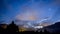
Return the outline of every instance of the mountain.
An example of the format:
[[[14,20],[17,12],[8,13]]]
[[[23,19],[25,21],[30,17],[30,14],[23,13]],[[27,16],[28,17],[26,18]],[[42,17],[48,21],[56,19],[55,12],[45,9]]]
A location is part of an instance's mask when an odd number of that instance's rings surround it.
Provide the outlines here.
[[[45,27],[48,31],[53,32],[60,32],[60,22],[56,22],[55,24]]]

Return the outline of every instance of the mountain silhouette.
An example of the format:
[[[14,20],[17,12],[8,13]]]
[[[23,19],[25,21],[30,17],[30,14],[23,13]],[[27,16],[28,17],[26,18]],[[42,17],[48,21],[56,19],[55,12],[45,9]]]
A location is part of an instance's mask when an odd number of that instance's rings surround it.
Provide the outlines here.
[[[54,24],[46,27],[47,30],[51,32],[55,32],[56,34],[56,32],[60,33],[60,22],[57,22]]]

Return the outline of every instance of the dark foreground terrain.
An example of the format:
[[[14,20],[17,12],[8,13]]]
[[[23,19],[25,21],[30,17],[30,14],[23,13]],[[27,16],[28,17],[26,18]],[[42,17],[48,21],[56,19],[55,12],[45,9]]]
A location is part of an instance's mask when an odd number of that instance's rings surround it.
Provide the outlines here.
[[[13,20],[12,23],[10,25],[7,25],[7,28],[6,28],[6,24],[0,24],[0,33],[7,33],[10,32],[10,33],[24,33],[24,34],[28,33],[28,34],[60,34],[60,22],[58,22],[50,26],[48,26],[44,28],[48,28],[48,29],[44,29],[44,31],[41,31],[41,29],[38,29],[37,31],[23,31],[23,32],[19,32],[19,29],[18,26],[15,25]],[[49,29],[50,31],[47,31]],[[53,29],[53,30],[50,30],[50,29]],[[52,31],[51,33],[50,31]],[[40,31],[39,30],[40,30]]]

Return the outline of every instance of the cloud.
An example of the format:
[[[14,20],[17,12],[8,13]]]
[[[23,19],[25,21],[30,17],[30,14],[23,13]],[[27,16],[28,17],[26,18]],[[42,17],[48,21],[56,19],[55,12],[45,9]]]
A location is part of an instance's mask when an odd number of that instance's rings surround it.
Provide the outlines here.
[[[60,0],[34,0],[32,1],[32,0],[30,0],[28,1],[28,0],[6,0],[3,2],[3,0],[0,0],[1,4],[0,4],[1,6],[0,7],[1,7],[1,9],[0,9],[0,15],[1,17],[4,17],[2,16],[3,14],[6,17],[7,15],[9,18],[12,18],[13,17],[14,18],[16,16],[17,19],[22,19],[22,20],[38,20],[38,19],[44,19],[45,17],[52,17],[53,18],[53,16],[56,16],[52,14],[57,14],[55,13],[57,10],[56,7],[59,7],[60,6]],[[50,7],[52,10],[49,10]],[[5,19],[7,19],[7,21],[9,20],[6,18]],[[1,10],[2,9],[2,11]],[[2,8],[3,8],[3,9]],[[58,13],[58,12],[57,12]],[[59,13],[60,13],[60,12]],[[2,18],[1,18],[2,19]],[[3,19],[4,19],[4,18]]]
[[[18,19],[23,20],[37,20],[36,13],[34,12],[24,12],[26,13],[19,14],[15,17]]]

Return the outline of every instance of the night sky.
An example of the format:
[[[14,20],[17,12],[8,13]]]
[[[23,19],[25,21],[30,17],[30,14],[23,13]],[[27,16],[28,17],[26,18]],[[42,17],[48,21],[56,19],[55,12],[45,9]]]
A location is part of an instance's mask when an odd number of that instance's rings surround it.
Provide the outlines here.
[[[48,21],[48,23],[54,23],[58,21],[60,21],[60,0],[0,0],[0,23],[4,23],[8,24],[11,23],[12,20],[18,20],[31,21],[38,21],[40,23],[42,23],[42,21]],[[36,22],[36,23],[37,23],[38,22]]]

